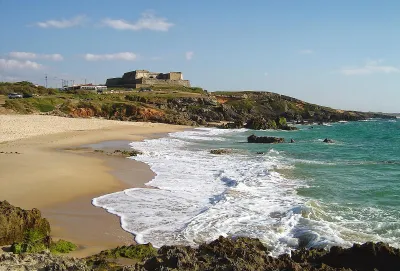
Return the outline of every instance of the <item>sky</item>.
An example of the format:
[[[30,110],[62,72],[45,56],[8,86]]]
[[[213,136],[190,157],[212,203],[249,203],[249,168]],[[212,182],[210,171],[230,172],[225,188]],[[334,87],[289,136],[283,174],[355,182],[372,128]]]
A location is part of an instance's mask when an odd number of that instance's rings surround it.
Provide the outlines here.
[[[249,1],[228,0],[176,1],[96,0],[73,0],[65,1],[43,0],[0,0],[0,81],[20,81],[25,80],[44,85],[47,74],[48,86],[59,87],[62,79],[76,83],[89,83],[104,84],[108,77],[121,77],[124,72],[141,69],[157,72],[182,71],[185,79],[191,80],[192,85],[202,87],[210,91],[229,90],[246,90],[269,91],[292,96],[309,102],[341,109],[390,112],[400,112],[400,1],[341,0],[323,1],[293,0],[281,1],[259,0]]]

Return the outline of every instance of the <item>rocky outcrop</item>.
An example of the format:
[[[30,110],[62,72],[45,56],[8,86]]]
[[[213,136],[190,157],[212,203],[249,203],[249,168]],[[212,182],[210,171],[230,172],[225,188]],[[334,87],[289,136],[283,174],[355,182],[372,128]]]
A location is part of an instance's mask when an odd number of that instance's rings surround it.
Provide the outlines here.
[[[216,155],[223,154],[227,154],[232,153],[232,150],[228,149],[214,149],[209,152],[212,154],[218,154]]]
[[[38,232],[44,236],[50,236],[50,227],[49,223],[46,219],[41,217],[41,212],[37,209],[28,210],[24,210],[18,207],[15,207],[6,201],[2,201],[0,204],[0,245],[9,245],[15,242],[22,242],[26,232],[30,230],[34,230]]]
[[[53,255],[48,252],[41,252],[43,253],[29,254],[0,253],[0,271],[35,271],[40,270],[63,271],[69,270],[78,271],[88,271],[93,269],[89,268],[84,260]]]
[[[328,251],[321,249],[303,249],[292,252],[292,260],[299,263],[304,262],[314,263],[316,265],[327,265],[334,268],[346,268],[350,270],[367,271],[372,271],[376,270],[383,271],[400,270],[400,250],[381,242],[377,243],[368,242],[363,244],[355,244],[350,248],[343,248],[336,246],[334,246]]]
[[[150,244],[119,247],[115,249],[104,251],[96,255],[89,257],[84,260],[53,255],[47,252],[17,255],[10,253],[0,254],[0,270],[80,270],[84,271],[89,270],[97,271],[101,270],[128,271],[149,271],[158,270],[169,271],[214,270],[218,271],[227,270],[237,271],[246,270],[252,271],[261,270],[273,271],[278,270],[303,271],[389,271],[400,270],[400,250],[383,243],[366,243],[361,245],[355,244],[350,248],[333,247],[329,250],[319,249],[301,249],[292,251],[291,255],[285,254],[275,257],[270,256],[270,251],[259,239],[244,237],[230,238],[221,237],[207,244],[202,244],[195,248],[188,246],[163,246],[157,251]],[[117,261],[121,257],[125,257],[124,261]],[[127,262],[126,258],[131,259]]]
[[[334,141],[330,139],[326,138],[322,141],[325,143],[334,143]]]
[[[275,143],[282,143],[285,141],[284,138],[273,137],[263,136],[259,137],[254,135],[252,135],[248,137],[247,140],[248,143],[270,143],[268,144]]]
[[[291,257],[286,254],[276,258],[269,256],[269,250],[257,239],[241,237],[235,239],[220,237],[220,238],[208,244],[202,244],[197,248],[193,248],[186,246],[165,246],[159,249],[157,256],[149,259],[143,263],[135,266],[135,270],[141,271],[152,270],[230,270],[280,270],[303,271],[344,271],[348,270],[361,271],[389,271],[400,270],[400,251],[382,243],[368,243],[361,245],[355,245],[351,248],[345,249],[337,247],[332,247],[330,251],[319,249],[303,249],[293,252]]]

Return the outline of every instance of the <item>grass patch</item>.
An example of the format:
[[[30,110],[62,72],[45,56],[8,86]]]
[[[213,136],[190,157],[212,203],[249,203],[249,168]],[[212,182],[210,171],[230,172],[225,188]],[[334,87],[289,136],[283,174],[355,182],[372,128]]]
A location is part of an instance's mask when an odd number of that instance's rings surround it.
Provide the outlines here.
[[[31,113],[39,111],[40,112],[48,112],[54,110],[56,106],[61,105],[64,101],[64,100],[56,97],[52,97],[48,96],[50,97],[27,98],[7,100],[5,102],[5,107],[9,109],[11,109],[19,113]]]
[[[74,244],[68,241],[60,239],[56,242],[52,242],[50,246],[50,251],[53,253],[68,253],[77,249],[77,246]]]
[[[142,261],[147,258],[155,256],[157,253],[157,249],[150,244],[141,244],[137,245],[134,245],[118,247],[113,249],[103,251],[98,254],[89,257],[88,260],[91,261],[96,261],[100,259],[107,259],[118,258],[122,257],[131,259],[139,261]]]

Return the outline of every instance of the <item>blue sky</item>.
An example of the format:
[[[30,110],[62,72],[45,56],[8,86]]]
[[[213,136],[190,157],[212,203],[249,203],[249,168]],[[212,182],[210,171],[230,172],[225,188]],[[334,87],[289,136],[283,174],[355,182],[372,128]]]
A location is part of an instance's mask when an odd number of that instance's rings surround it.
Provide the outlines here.
[[[400,112],[400,15],[400,1],[305,1],[239,1],[233,0],[195,1],[71,0],[67,1],[41,0],[0,0],[0,81],[28,80],[44,85],[44,78],[47,73],[49,86],[60,86],[60,78],[72,80],[76,83],[87,82],[104,83],[108,77],[120,77],[124,72],[139,69],[146,69],[159,72],[182,71],[185,79],[191,80],[193,86],[200,86],[211,91],[224,90],[265,90],[292,96],[306,101],[337,108],[370,111]]]

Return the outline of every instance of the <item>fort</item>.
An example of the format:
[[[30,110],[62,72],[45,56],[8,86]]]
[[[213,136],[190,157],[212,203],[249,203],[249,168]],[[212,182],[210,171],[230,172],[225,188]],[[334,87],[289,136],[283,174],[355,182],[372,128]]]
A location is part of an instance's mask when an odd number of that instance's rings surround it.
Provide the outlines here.
[[[183,80],[183,76],[181,72],[174,72],[164,73],[150,72],[146,70],[137,70],[133,71],[124,73],[122,77],[112,78],[107,79],[106,84],[107,87],[115,87],[134,88],[151,87],[159,85],[160,86],[181,86],[190,87],[190,80]]]

